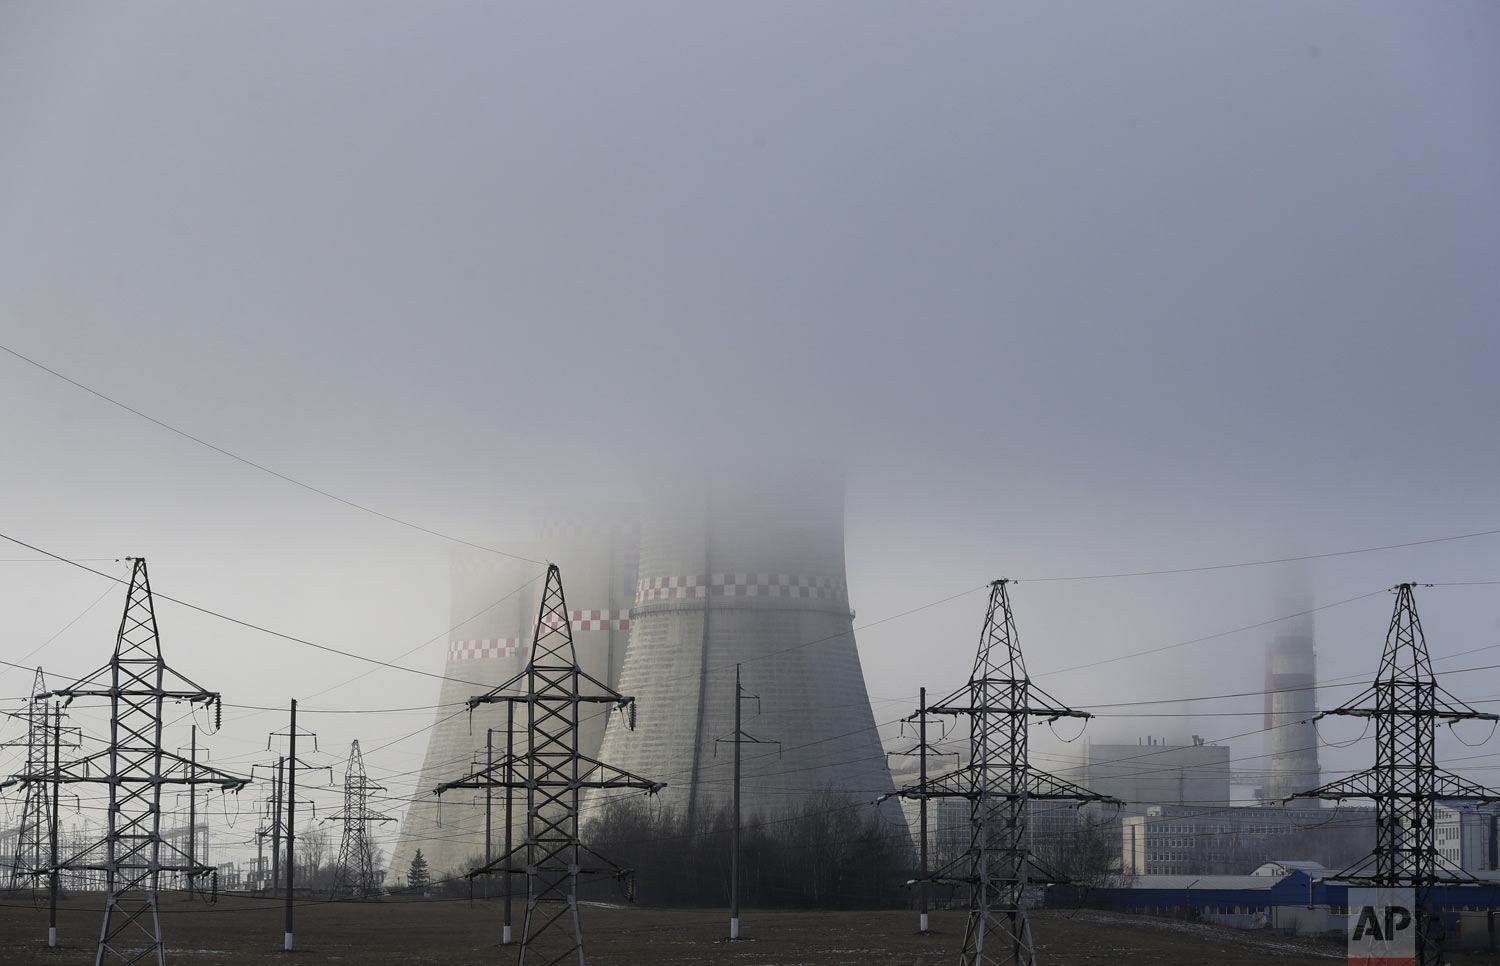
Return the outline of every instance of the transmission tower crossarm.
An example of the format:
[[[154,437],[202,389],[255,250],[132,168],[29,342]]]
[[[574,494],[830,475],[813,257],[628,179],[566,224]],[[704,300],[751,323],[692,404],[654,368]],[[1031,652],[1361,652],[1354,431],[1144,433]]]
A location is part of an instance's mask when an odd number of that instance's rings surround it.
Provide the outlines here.
[[[668,783],[655,781],[581,755],[579,755],[580,773],[577,783],[580,788],[639,788],[649,795],[658,794]]]
[[[1381,793],[1381,777],[1377,770],[1372,768],[1329,782],[1310,790],[1282,798],[1278,804],[1286,804],[1300,798],[1316,798],[1332,800],[1371,797]]]
[[[1094,802],[1119,806],[1124,806],[1124,801],[1116,797],[1093,792],[1084,787],[1028,765],[1025,772],[1026,790],[1025,794],[1028,798],[1046,800],[1070,800],[1080,802]]]
[[[1065,718],[1090,719],[1094,717],[1092,713],[1044,703],[1016,705],[1005,703],[990,703],[981,701],[968,704],[947,703],[929,708],[928,712],[932,714],[959,715],[984,714],[1011,715],[1042,718],[1053,721]],[[1007,687],[1011,685],[1010,681],[991,682],[986,683]],[[1020,685],[1024,682],[1013,682]]]
[[[1427,708],[1383,708],[1343,707],[1318,714],[1314,720],[1332,716],[1344,716],[1371,719],[1383,717],[1410,718],[1429,718],[1454,723],[1465,720],[1500,721],[1500,714],[1466,710],[1467,706],[1462,704],[1454,705],[1446,703]]]
[[[972,766],[964,766],[926,781],[907,785],[894,793],[899,797],[915,800],[934,798],[971,798],[975,796],[974,783],[970,775]]]
[[[1500,802],[1500,791],[1476,784],[1441,768],[1434,767],[1432,797],[1438,800],[1457,801],[1469,801],[1481,804]]]

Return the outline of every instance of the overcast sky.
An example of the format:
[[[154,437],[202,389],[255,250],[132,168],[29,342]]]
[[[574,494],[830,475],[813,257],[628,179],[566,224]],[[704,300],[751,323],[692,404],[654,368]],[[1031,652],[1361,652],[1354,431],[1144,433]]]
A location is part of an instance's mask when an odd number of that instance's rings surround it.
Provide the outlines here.
[[[1278,566],[1095,581],[1029,582],[1035,578],[1197,567],[1419,541],[1499,529],[1500,8],[1491,3],[408,4],[318,3],[68,5],[0,4],[0,344],[144,414],[328,493],[440,532],[502,548],[517,519],[540,500],[636,497],[638,468],[674,461],[833,459],[848,466],[848,570],[857,628],[1010,576],[1031,672],[1060,699],[1080,707],[1256,689],[1267,628],[1081,670],[1065,670],[1280,617]],[[0,352],[0,532],[76,560],[147,555],[156,589],[249,622],[376,658],[442,670],[451,543],[357,510],[243,465]],[[384,671],[320,696],[368,668],[164,603],[160,612],[168,661],[234,703],[341,708],[421,707],[437,699],[434,679]],[[60,563],[5,563],[6,660],[76,675],[107,660],[124,591]],[[975,593],[858,633],[878,721],[906,713],[919,683],[946,693],[967,675],[985,602]],[[1318,561],[1301,571],[1320,607],[1402,582],[1500,580],[1500,535]],[[1500,643],[1500,586],[1424,588],[1417,598],[1435,657]],[[1373,675],[1392,601],[1379,593],[1316,614],[1323,677]],[[1260,726],[1252,717],[1100,718],[1096,737],[1228,737]],[[431,722],[419,712],[314,719],[327,749],[379,745]],[[226,763],[259,760],[276,716],[234,713],[214,748]],[[371,758],[377,776],[417,767],[425,734]],[[1500,698],[1500,673],[1480,670],[1446,680],[1468,698]],[[1120,711],[1256,711],[1256,699]],[[1463,763],[1475,779],[1500,783],[1490,757]],[[0,694],[20,698],[27,674],[5,669]],[[1500,664],[1500,647],[1439,665]],[[1263,753],[1254,735],[1233,741],[1236,758]],[[1330,760],[1363,765],[1367,745]]]

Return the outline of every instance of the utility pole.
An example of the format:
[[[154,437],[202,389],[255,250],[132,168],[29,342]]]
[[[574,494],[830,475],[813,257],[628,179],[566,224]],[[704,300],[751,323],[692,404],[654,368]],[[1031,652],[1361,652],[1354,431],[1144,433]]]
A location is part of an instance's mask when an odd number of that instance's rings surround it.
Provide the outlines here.
[[[167,699],[214,708],[216,724],[221,710],[219,693],[205,690],[168,667],[163,661],[145,560],[134,557],[126,605],[110,662],[72,686],[38,696],[70,699],[88,697],[107,698],[111,707],[108,749],[58,768],[60,781],[104,783],[109,791],[104,862],[90,858],[97,844],[60,863],[60,868],[102,870],[108,891],[95,966],[108,960],[134,964],[151,959],[164,963],[165,951],[157,909],[157,893],[161,872],[200,874],[200,867],[162,861],[161,802],[163,785],[213,783],[228,791],[243,788],[249,780],[200,766],[195,767],[162,747],[163,707]],[[171,777],[165,768],[188,764],[190,768],[182,778]],[[95,777],[89,767],[98,762],[105,774]],[[177,688],[164,687],[170,675]]]
[[[579,708],[586,703],[610,704],[623,711],[633,703],[579,668],[558,566],[549,564],[529,661],[522,673],[484,694],[470,698],[469,707],[501,701],[525,706],[529,748],[520,760],[509,757],[492,772],[473,773],[434,789],[437,795],[454,788],[481,788],[488,784],[526,791],[528,829],[525,843],[468,875],[521,872],[527,876],[528,895],[518,960],[524,965],[529,950],[551,964],[576,957],[580,966],[585,964],[577,898],[578,876],[585,874],[630,874],[583,846],[579,838],[579,807],[582,789],[641,789],[652,793],[665,786],[615,768],[579,753]],[[572,937],[560,935],[569,924]],[[525,778],[517,775],[524,763]]]
[[[485,789],[485,814],[484,855],[483,859],[484,865],[488,866],[492,859],[492,785],[486,784]],[[492,772],[494,766],[493,753],[493,728],[486,728],[486,773]],[[484,885],[485,889],[485,898],[489,899],[489,877],[486,877]]]
[[[777,744],[780,748],[780,741],[760,739],[744,732],[741,726],[741,703],[747,698],[757,701],[757,714],[760,700],[758,696],[745,694],[741,682],[741,665],[736,663],[735,672],[734,730],[729,739],[715,738],[715,754],[720,741],[730,740],[733,744],[733,827],[731,865],[731,885],[730,940],[739,940],[740,915],[741,824],[742,820],[741,797],[741,743],[764,744]]]
[[[1376,803],[1377,844],[1370,855],[1328,880],[1381,889],[1412,890],[1416,910],[1416,966],[1442,963],[1442,950],[1432,922],[1431,892],[1436,885],[1473,884],[1479,882],[1438,851],[1434,834],[1437,800],[1496,801],[1500,794],[1449,772],[1436,765],[1436,723],[1469,720],[1500,721],[1500,716],[1477,711],[1436,683],[1413,597],[1413,583],[1395,586],[1396,600],[1377,676],[1370,686],[1344,705],[1316,716],[1343,715],[1374,719],[1376,727],[1376,761],[1372,768],[1282,800],[1309,797],[1326,799],[1369,798]]]
[[[741,724],[741,708],[743,693],[741,682],[741,667],[737,662],[735,672],[735,715],[733,779],[734,815],[733,823],[730,940],[739,940],[740,851],[741,847],[741,747],[743,735]]]
[[[290,708],[289,749],[286,766],[287,794],[286,857],[285,862],[286,879],[284,951],[289,952],[293,951],[294,874],[295,800],[296,740],[297,734],[296,717],[297,699],[291,699]]]
[[[284,951],[293,952],[294,923],[295,835],[296,775],[299,763],[306,770],[322,770],[328,766],[315,766],[300,760],[297,755],[297,740],[299,735],[312,738],[314,753],[317,749],[316,733],[297,729],[297,699],[290,699],[289,729],[285,732],[273,732],[268,739],[267,751],[276,737],[285,737],[288,743],[286,756],[279,762],[282,775],[281,789],[285,807],[285,823],[281,827],[285,847],[281,862],[285,888]]]
[[[196,820],[196,789],[190,785],[188,790],[189,796],[188,860],[190,866],[196,866],[196,839],[197,835]],[[197,725],[191,726],[189,769],[190,774],[196,770],[197,734]],[[195,877],[189,873],[186,884],[188,894],[190,898],[194,895],[196,883]]]
[[[60,884],[58,828],[59,818],[59,777],[61,770],[60,753],[61,749],[62,715],[61,705],[56,705],[53,710],[51,788],[51,813],[49,826],[50,852],[49,927],[48,948],[55,948],[57,943],[57,906]]]
[[[925,933],[929,931],[929,900],[928,859],[929,837],[927,800],[925,796],[919,803],[920,821],[920,888],[919,932]],[[926,686],[919,689],[919,780],[921,787],[925,790],[927,786],[927,759],[928,747],[926,737]]]
[[[1028,680],[1006,587],[1009,580],[994,580],[976,659],[969,683],[924,712],[969,717],[969,763],[935,780],[901,789],[900,795],[913,799],[956,797],[970,801],[971,844],[968,852],[941,870],[934,880],[968,886],[973,896],[959,961],[962,966],[986,966],[1003,963],[1031,966],[1037,962],[1024,902],[1029,881],[1065,881],[1031,854],[1026,832],[1030,800],[1054,799],[1119,803],[1116,799],[1094,793],[1029,765],[1026,733],[1031,717],[1092,717],[1087,713],[1069,709]]]
[[[512,877],[508,868],[501,872],[504,890],[503,933],[502,943],[508,945],[512,942]],[[503,786],[505,790],[505,854],[510,855],[513,850],[513,798],[512,787],[508,784]],[[507,735],[506,756],[507,777],[513,777],[510,770],[514,763],[514,722],[515,702],[506,702]]]
[[[282,826],[281,812],[285,765],[285,756],[277,758],[273,783],[271,823],[272,849],[272,863],[271,886],[273,899],[280,893],[280,845]]]
[[[929,933],[930,874],[929,863],[930,834],[929,829],[928,796],[923,795],[918,797],[920,843],[919,848],[919,871],[916,881],[919,891],[919,933]],[[918,729],[918,740],[915,746],[905,751],[891,753],[906,756],[917,755],[919,762],[919,779],[915,789],[920,790],[928,788],[928,754],[958,758],[957,752],[941,752],[927,742],[928,707],[926,701],[926,688],[922,686],[919,690],[919,705],[916,713],[902,721],[903,733],[906,722],[915,721]]]

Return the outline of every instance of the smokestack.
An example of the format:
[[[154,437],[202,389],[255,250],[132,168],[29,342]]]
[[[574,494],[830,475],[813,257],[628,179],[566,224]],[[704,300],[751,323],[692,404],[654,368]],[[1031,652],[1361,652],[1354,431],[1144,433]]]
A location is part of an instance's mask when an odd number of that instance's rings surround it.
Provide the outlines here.
[[[1265,718],[1267,749],[1270,756],[1270,775],[1266,790],[1266,800],[1273,801],[1319,786],[1318,737],[1312,721],[1317,712],[1314,628],[1311,614],[1306,614],[1284,622],[1265,649]],[[1282,594],[1280,604],[1290,610],[1303,611],[1312,609],[1306,594]]]

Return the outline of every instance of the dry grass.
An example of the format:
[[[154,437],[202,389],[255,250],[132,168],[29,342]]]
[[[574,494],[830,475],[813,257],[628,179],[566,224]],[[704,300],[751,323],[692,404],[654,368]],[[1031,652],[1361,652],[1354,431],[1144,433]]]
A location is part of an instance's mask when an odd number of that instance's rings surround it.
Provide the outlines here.
[[[500,903],[391,899],[362,903],[300,903],[296,910],[296,952],[283,953],[283,907],[278,901],[228,895],[212,906],[163,895],[162,924],[172,963],[247,964],[341,963],[463,966],[514,962],[514,948],[501,948]],[[963,913],[933,913],[933,934],[918,935],[913,912],[820,912],[744,910],[742,917],[743,942],[727,943],[727,913],[722,910],[679,910],[585,906],[582,910],[588,960],[594,964],[734,964],[738,966],[858,966],[955,962],[964,927]],[[1034,931],[1042,962],[1056,966],[1071,964],[1229,966],[1277,962],[1285,966],[1326,966],[1344,957],[1338,946],[1150,918],[1083,912],[1071,917],[1044,911],[1034,915]],[[0,898],[0,964],[90,964],[102,914],[97,895],[66,901],[59,914],[59,949],[46,948],[47,909],[25,897]],[[516,903],[517,931],[524,906]]]

